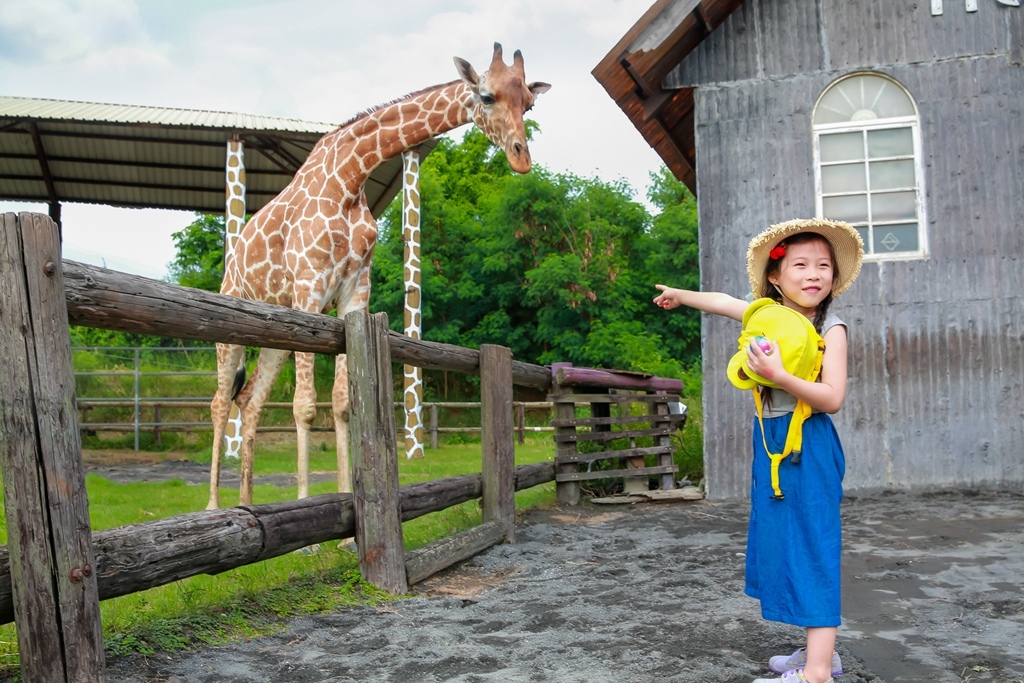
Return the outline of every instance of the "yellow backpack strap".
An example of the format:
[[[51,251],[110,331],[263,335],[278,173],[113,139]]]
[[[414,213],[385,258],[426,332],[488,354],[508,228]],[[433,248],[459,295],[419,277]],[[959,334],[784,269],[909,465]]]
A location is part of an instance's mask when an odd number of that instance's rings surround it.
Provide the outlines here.
[[[802,424],[812,413],[811,407],[801,399],[797,404],[788,430],[785,454],[792,454],[792,460],[795,465],[800,463],[802,448]],[[819,337],[817,341],[818,351],[816,357],[815,366],[811,375],[811,381],[815,381],[820,374],[823,361],[823,354],[825,346],[824,340]]]
[[[771,483],[773,491],[772,499],[777,500],[782,500],[784,496],[780,489],[779,478],[779,467],[783,459],[788,455],[789,451],[787,450],[782,454],[773,453],[767,444],[763,421],[763,409],[762,398],[757,388],[752,389],[758,419],[761,430],[763,444],[766,452],[769,456],[771,460]],[[787,449],[789,445],[789,436],[787,433]]]

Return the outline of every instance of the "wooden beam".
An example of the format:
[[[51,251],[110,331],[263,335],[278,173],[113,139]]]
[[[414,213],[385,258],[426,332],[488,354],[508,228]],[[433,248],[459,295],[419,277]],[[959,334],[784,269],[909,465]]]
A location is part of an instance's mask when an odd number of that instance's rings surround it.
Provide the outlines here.
[[[488,548],[505,540],[505,527],[497,521],[490,521],[416,549],[406,554],[405,561],[408,585],[415,584],[458,562],[469,558]]]
[[[94,556],[74,392],[73,369],[56,225],[46,215],[24,213],[18,216],[8,212],[0,220],[0,337],[0,464],[10,546],[10,566],[22,679],[30,681],[105,681],[103,644]]]
[[[350,436],[353,473],[353,498],[360,571],[365,580],[393,594],[401,594],[409,591],[404,556],[399,496],[395,412],[393,408],[391,358],[388,346],[388,323],[386,313],[370,315],[366,310],[350,312],[345,318],[351,402]]]
[[[57,194],[53,177],[49,167],[49,162],[46,153],[44,145],[37,126],[35,122],[30,122],[28,125],[41,175],[48,192],[48,199],[51,204],[57,203],[60,200]]]
[[[480,348],[482,472],[483,491],[482,504],[482,517],[484,522],[496,522],[501,525],[510,543],[515,543],[515,491],[514,487],[515,451],[513,424],[513,386],[512,381],[511,350],[503,346],[482,344]]]

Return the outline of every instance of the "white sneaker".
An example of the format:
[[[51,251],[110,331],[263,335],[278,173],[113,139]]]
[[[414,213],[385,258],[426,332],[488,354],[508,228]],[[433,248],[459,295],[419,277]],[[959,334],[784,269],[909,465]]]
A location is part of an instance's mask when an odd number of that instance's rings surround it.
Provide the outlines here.
[[[768,663],[769,668],[773,673],[781,674],[793,669],[802,668],[806,663],[806,648],[800,648],[790,655],[772,656]],[[837,652],[833,652],[831,667],[831,672],[832,676],[842,675],[843,671],[840,658]]]
[[[759,678],[754,680],[753,683],[804,683],[807,681],[802,668],[788,670],[782,674],[780,678]],[[830,678],[823,683],[834,683],[834,679]]]

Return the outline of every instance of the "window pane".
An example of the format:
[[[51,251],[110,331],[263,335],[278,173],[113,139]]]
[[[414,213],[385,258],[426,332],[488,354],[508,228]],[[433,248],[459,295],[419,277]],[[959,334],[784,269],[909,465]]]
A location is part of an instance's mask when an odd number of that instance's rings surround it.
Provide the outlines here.
[[[895,82],[880,75],[872,74],[858,74],[836,81],[824,94],[814,112],[813,124],[817,125],[850,121],[865,121],[915,115],[914,105],[903,89]]]
[[[869,238],[869,229],[866,227],[862,227],[858,226],[856,229],[860,236],[865,246],[865,253],[872,253],[871,242]]]
[[[918,233],[918,224],[901,224],[899,225],[883,225],[874,227],[874,233],[873,252],[882,254],[900,252],[914,252],[919,250]]]
[[[821,170],[822,180],[822,189],[824,193],[831,194],[859,191],[863,191],[867,189],[865,174],[865,167],[863,163],[829,166],[823,166]]]
[[[870,158],[901,156],[911,156],[913,152],[913,140],[911,130],[908,126],[907,128],[888,129],[873,131],[868,131],[868,149]]]
[[[915,173],[913,161],[908,160],[904,161],[896,161],[874,162],[869,164],[872,190],[883,190],[905,188],[915,188]]]
[[[819,137],[821,163],[843,161],[860,160],[864,159],[864,143],[862,133],[858,132],[822,135]]]
[[[916,218],[915,192],[896,192],[894,193],[872,194],[872,221],[878,221],[912,219]]]
[[[825,217],[834,220],[841,220],[847,222],[863,222],[867,217],[867,195],[856,195],[854,196],[847,196],[823,198],[823,212]]]

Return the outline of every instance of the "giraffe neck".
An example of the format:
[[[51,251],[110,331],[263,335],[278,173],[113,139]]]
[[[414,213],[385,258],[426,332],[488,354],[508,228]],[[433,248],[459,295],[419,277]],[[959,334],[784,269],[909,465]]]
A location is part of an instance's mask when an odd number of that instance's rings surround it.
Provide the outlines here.
[[[473,95],[471,89],[461,80],[417,92],[401,100],[382,106],[359,117],[325,137],[323,141],[327,146],[335,146],[336,167],[332,176],[339,179],[350,190],[360,187],[373,170],[385,161],[421,144],[434,137],[470,122],[473,115]]]

